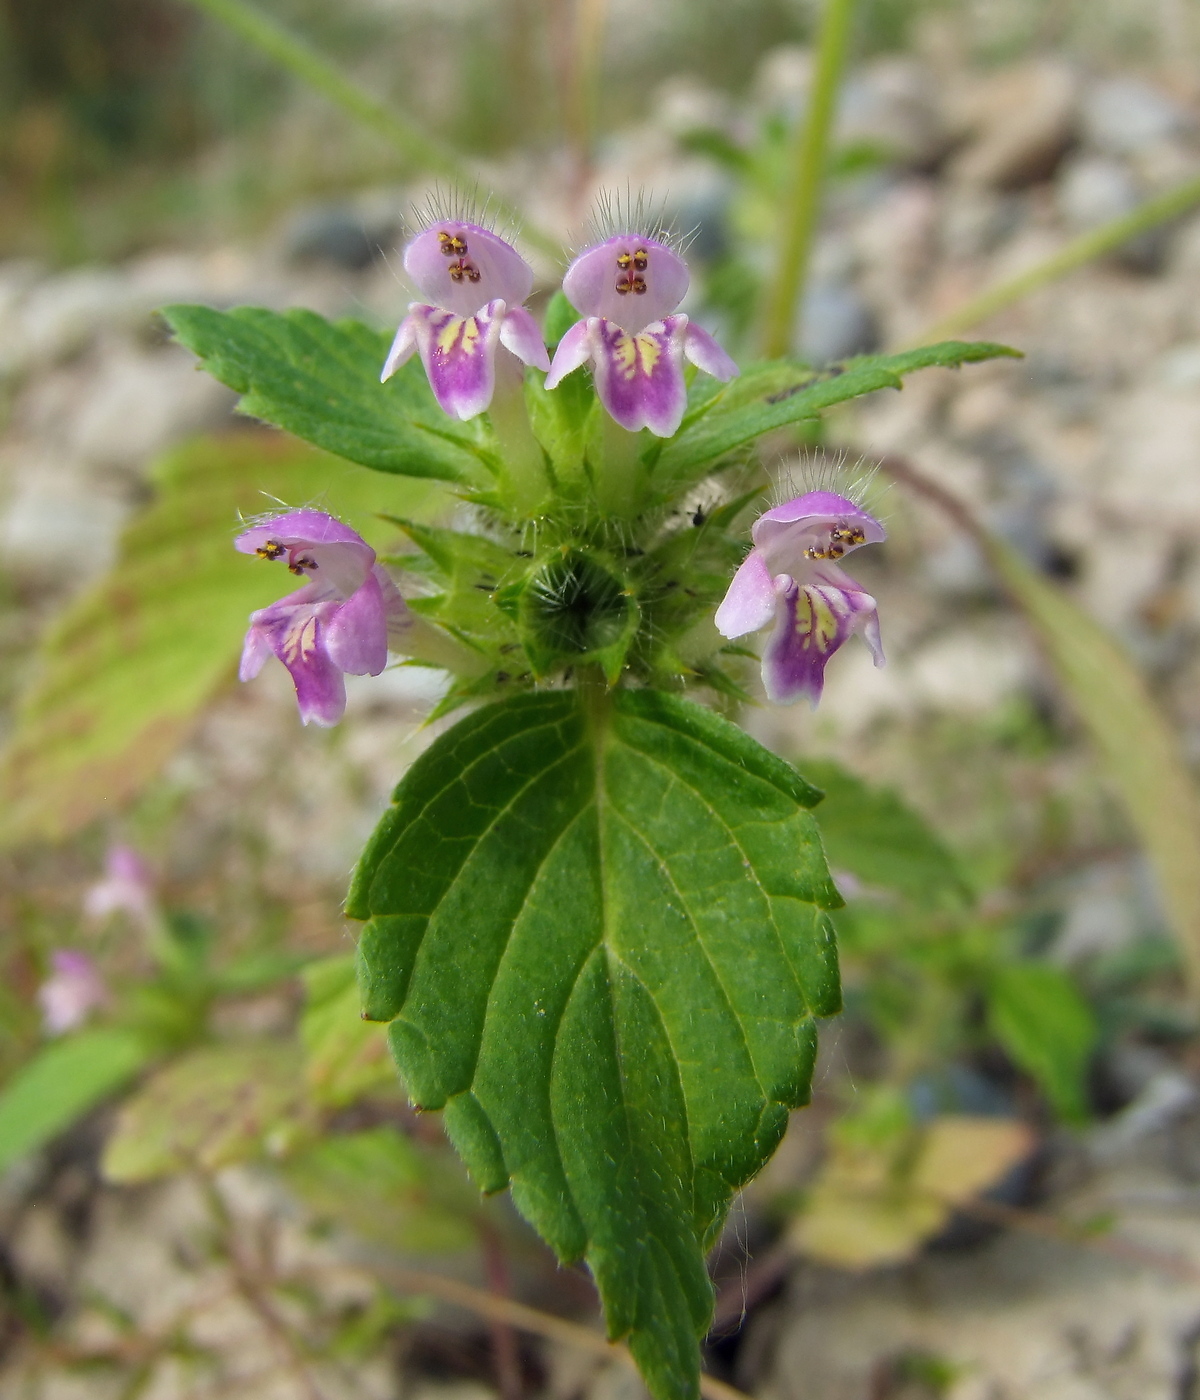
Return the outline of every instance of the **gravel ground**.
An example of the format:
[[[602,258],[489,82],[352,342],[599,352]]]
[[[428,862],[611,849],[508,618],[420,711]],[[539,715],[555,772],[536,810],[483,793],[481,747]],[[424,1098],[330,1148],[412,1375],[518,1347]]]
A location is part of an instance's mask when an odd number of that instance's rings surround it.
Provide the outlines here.
[[[865,457],[899,452],[957,492],[1127,644],[1200,760],[1200,221],[1193,214],[1028,299],[975,332],[1021,347],[1026,359],[922,376],[835,419],[834,435]],[[1158,1061],[1132,1073],[1125,1115],[1055,1149],[1043,1207],[1077,1220],[1113,1212],[1119,1240],[1192,1262],[1194,1278],[1015,1229],[964,1252],[928,1252],[908,1266],[857,1277],[799,1266],[783,1294],[752,1312],[733,1372],[739,1383],[775,1400],[1185,1400],[1195,1394],[1200,1312],[1200,1131],[1187,1074]],[[168,446],[228,420],[232,398],[164,337],[152,308],[171,301],[250,302],[396,320],[407,298],[388,261],[363,256],[394,239],[405,191],[374,191],[344,205],[302,209],[256,247],[165,251],[114,267],[51,272],[32,263],[0,264],[0,553],[14,600],[0,618],[3,699],[18,685],[36,628],[112,559],[118,529],[145,496],[145,464]],[[1111,77],[1050,57],[981,75],[954,70],[934,46],[924,57],[879,59],[853,75],[841,119],[845,139],[886,140],[904,157],[888,170],[838,184],[817,254],[805,336],[820,358],[908,341],[973,291],[1039,261],[1071,235],[1200,170],[1200,112],[1163,78]],[[755,711],[751,729],[784,751],[822,750],[899,781],[949,826],[961,805],[969,835],[975,796],[927,758],[920,735],[947,724],[983,726],[1009,705],[1059,706],[1028,632],[998,596],[972,546],[895,490],[886,501],[893,542],[860,570],[879,601],[890,665],[880,672],[853,646],[834,661],[820,712]],[[282,672],[217,702],[168,771],[183,813],[161,856],[178,882],[221,879],[252,811],[264,883],[288,902],[302,947],[346,946],[336,909],[344,873],[419,737],[420,697],[391,680],[353,686],[347,723],[335,739],[300,731]],[[195,1255],[196,1204],[183,1185],[121,1192],[95,1183],[86,1133],[66,1159],[48,1158],[5,1182],[2,1206],[7,1268],[62,1309],[80,1337],[105,1325],[83,1300],[98,1291],[150,1332],[212,1285],[211,1268]],[[1107,849],[1065,886],[1064,958],[1119,947],[1154,925],[1153,896],[1081,749],[1067,748],[1035,780],[1070,799],[1079,845]],[[707,163],[679,152],[679,130],[715,123],[737,138],[753,119],[695,85],[671,84],[651,121],[612,140],[601,175],[670,188],[679,210],[719,237],[727,185]],[[193,1338],[220,1358],[200,1391],[171,1365],[156,1371],[145,1395],[304,1395],[244,1300],[224,1299]],[[480,1377],[431,1379],[391,1355],[321,1373],[324,1396],[490,1394]],[[294,1256],[316,1249],[343,1268],[342,1288],[363,1287],[350,1245],[312,1242],[294,1208],[245,1172],[227,1182],[248,1219],[269,1220]],[[27,1392],[20,1346],[0,1373],[1,1400],[33,1393],[55,1400],[129,1394],[107,1376],[54,1368]],[[635,1385],[618,1369],[594,1374],[556,1352],[546,1361],[548,1394],[614,1400]],[[807,55],[783,49],[765,59],[753,99],[759,111],[796,104],[807,82]],[[536,215],[550,227],[566,224],[554,180],[514,170]],[[66,857],[54,897],[74,901],[85,869]],[[1016,803],[1004,829],[1018,832],[1032,805]],[[938,1380],[911,1359],[944,1361]]]

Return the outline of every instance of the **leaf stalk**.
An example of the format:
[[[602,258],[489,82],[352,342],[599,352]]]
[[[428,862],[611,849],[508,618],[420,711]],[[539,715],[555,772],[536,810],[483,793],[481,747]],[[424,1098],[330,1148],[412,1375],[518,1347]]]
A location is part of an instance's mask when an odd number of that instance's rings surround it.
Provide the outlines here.
[[[853,25],[856,0],[826,0],[818,43],[815,70],[806,113],[796,124],[792,179],[784,212],[781,254],[764,313],[763,353],[766,358],[777,358],[789,353],[795,332],[797,309],[802,303],[827,173],[829,143]]]
[[[476,177],[452,150],[427,136],[414,123],[368,92],[323,57],[311,44],[245,0],[190,0],[193,5],[235,32],[238,36],[387,141],[406,162],[467,188],[475,187]],[[522,227],[526,240],[554,258],[562,256],[559,241],[533,228],[526,228],[519,209],[501,197],[491,196],[491,209]]]
[[[1047,284],[1119,248],[1131,240],[1183,214],[1200,203],[1200,176],[1148,200],[1131,212],[1072,239],[1054,254],[1022,273],[993,285],[925,329],[902,348],[955,335],[974,326]]]

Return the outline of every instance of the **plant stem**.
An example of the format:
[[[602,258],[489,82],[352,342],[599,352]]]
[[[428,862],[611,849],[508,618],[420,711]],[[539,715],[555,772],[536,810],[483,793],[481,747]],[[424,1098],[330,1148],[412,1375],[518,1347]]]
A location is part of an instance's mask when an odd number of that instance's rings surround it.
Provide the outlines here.
[[[905,348],[949,338],[975,325],[1041,287],[1120,247],[1135,237],[1179,216],[1200,203],[1200,176],[1147,201],[1131,212],[1071,240],[1056,253],[1026,271],[986,289],[906,343]]]
[[[523,1389],[521,1366],[516,1336],[510,1323],[499,1318],[489,1319],[494,1360],[498,1385],[502,1400],[520,1400]],[[496,1296],[508,1299],[512,1293],[508,1265],[502,1238],[490,1222],[480,1219],[477,1224],[485,1273],[490,1291]]]
[[[524,368],[502,349],[496,367],[496,386],[489,412],[489,419],[497,440],[509,502],[515,515],[524,520],[535,518],[546,505],[551,486],[543,451],[532,431],[525,401]]]
[[[263,1287],[257,1271],[242,1254],[238,1227],[215,1180],[206,1172],[197,1172],[198,1182],[211,1215],[222,1237],[222,1242],[235,1288],[258,1319],[278,1351],[283,1367],[293,1376],[307,1400],[325,1400],[315,1381],[304,1356],[290,1329],[278,1312]]]
[[[244,0],[191,0],[192,4],[234,31],[237,35],[389,142],[406,162],[470,189],[477,179],[453,151],[425,135],[415,124],[369,93],[324,58],[311,44]],[[523,234],[530,243],[557,258],[562,254],[558,241],[530,227]],[[519,210],[504,199],[492,195],[490,207],[503,217],[523,225]]]
[[[856,0],[826,0],[807,112],[797,124],[791,185],[784,211],[780,259],[764,314],[763,353],[772,359],[786,354],[791,347],[797,310],[802,301],[820,209],[828,159],[828,148],[851,32]]]

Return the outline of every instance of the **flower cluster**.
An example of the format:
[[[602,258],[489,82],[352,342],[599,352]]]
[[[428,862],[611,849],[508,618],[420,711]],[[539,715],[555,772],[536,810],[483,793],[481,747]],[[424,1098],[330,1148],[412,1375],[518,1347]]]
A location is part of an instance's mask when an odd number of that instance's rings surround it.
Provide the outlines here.
[[[622,429],[669,438],[679,430],[686,408],[685,360],[723,382],[737,376],[738,368],[712,336],[678,310],[690,285],[687,263],[661,224],[637,229],[638,214],[610,218],[566,269],[562,291],[580,318],[562,336],[551,357],[526,302],[534,285],[534,271],[510,242],[471,217],[432,215],[404,249],[404,269],[425,300],[410,304],[382,368],[383,381],[418,354],[437,404],[451,417],[467,421],[486,411],[500,388],[519,389],[527,366],[545,373],[544,388],[552,392],[572,373],[588,365],[598,400]],[[282,562],[306,583],[295,592],[252,615],[241,662],[241,679],[251,679],[273,653],[291,672],[303,721],[325,726],[337,723],[345,709],[344,674],[377,675],[387,664],[389,641],[398,651],[417,622],[369,544],[345,524],[318,510],[293,510],[252,524],[235,542],[239,551]],[[763,688],[774,703],[820,699],[827,660],[857,631],[883,664],[875,601],[837,565],[855,547],[884,540],[884,528],[858,502],[829,490],[814,490],[765,512],[753,527],[753,545],[715,615],[716,628],[728,639],[771,627],[762,658]]]
[[[523,304],[533,287],[533,270],[510,243],[479,224],[458,219],[435,219],[409,242],[404,255],[404,269],[427,301],[411,304],[389,352],[381,376],[385,381],[415,353],[419,354],[438,402],[449,415],[466,420],[486,410],[496,388],[497,362],[507,355],[547,372],[546,389],[554,389],[570,372],[590,362],[600,401],[618,424],[631,432],[644,428],[667,438],[678,430],[686,405],[685,358],[723,382],[738,374],[736,365],[709,334],[677,311],[689,286],[688,266],[660,227],[646,233],[621,229],[585,248],[567,268],[562,291],[583,317],[564,335],[551,362],[535,321]]]

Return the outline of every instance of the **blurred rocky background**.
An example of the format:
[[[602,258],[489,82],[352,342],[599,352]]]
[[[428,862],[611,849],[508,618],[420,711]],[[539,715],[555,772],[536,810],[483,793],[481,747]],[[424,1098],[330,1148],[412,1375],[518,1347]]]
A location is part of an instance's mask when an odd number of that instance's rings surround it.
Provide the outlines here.
[[[1092,1070],[1091,1126],[1073,1131],[1041,1121],[1010,1200],[1076,1223],[1119,1219],[1124,1254],[1069,1234],[975,1223],[896,1263],[856,1273],[809,1260],[755,1273],[758,1244],[779,1235],[779,1200],[810,1182],[827,1102],[801,1117],[767,1182],[734,1219],[713,1364],[746,1390],[782,1400],[1188,1400],[1200,1367],[1200,1129],[1193,1030],[1171,989],[1172,964],[1153,882],[1044,659],[970,540],[897,486],[882,499],[890,542],[854,562],[879,603],[889,664],[880,672],[852,645],[834,660],[820,711],[753,711],[750,730],[789,757],[828,756],[904,792],[987,886],[1017,889],[1038,908],[1034,937],[1060,967],[1142,963],[1180,1014],[1109,1037]],[[409,299],[395,268],[405,212],[429,187],[370,136],[191,9],[161,0],[3,0],[0,30],[0,723],[35,670],[35,641],[59,611],[113,563],[121,528],[150,496],[146,467],[170,447],[230,425],[232,397],[169,341],[155,308],[174,301],[295,306],[393,324]],[[1200,12],[1190,0],[869,0],[838,116],[838,162],[796,347],[816,363],[909,343],[971,295],[1200,171]],[[901,455],[948,488],[1123,642],[1200,764],[1200,211],[1157,228],[973,329],[1025,354],[961,372],[930,371],[831,419],[829,445],[854,459]],[[607,11],[594,159],[580,190],[560,141],[572,73],[557,52],[564,7],[541,0],[357,0],[334,8],[295,0],[273,8],[376,91],[465,152],[537,225],[569,240],[592,188],[627,182],[659,192],[695,237],[696,284],[687,308],[750,354],[746,290],[770,260],[771,161],[807,97],[813,12],[802,0],[612,0]],[[221,1250],[201,1243],[194,1187],[103,1185],[95,1165],[110,1119],[102,1112],[0,1183],[0,1396],[80,1397],[493,1395],[498,1385],[487,1330],[463,1314],[391,1315],[309,1369],[283,1355],[252,1289],[227,1294],[188,1332],[173,1321],[221,1286]],[[348,869],[401,770],[422,743],[431,693],[400,671],[352,689],[347,723],[331,734],[301,731],[285,676],[268,671],[252,687],[227,686],[138,802],[65,845],[36,843],[0,857],[0,1071],[11,1070],[39,1037],[32,1002],[46,948],[78,939],[79,902],[114,837],[145,850],[171,900],[206,910],[233,948],[253,945],[264,929],[295,954],[337,953],[352,945],[339,908]],[[328,1332],[369,1312],[378,1258],[352,1234],[321,1234],[295,1198],[240,1167],[223,1179],[232,1208],[294,1292],[293,1328]],[[529,1343],[515,1392],[605,1400],[637,1390],[625,1370]],[[828,1085],[848,1066],[869,1079],[870,1058],[849,1031],[827,1036]],[[517,1266],[531,1299],[561,1305],[543,1262]],[[230,1012],[264,1026],[295,1012],[277,996]],[[539,261],[542,292],[557,269]]]

